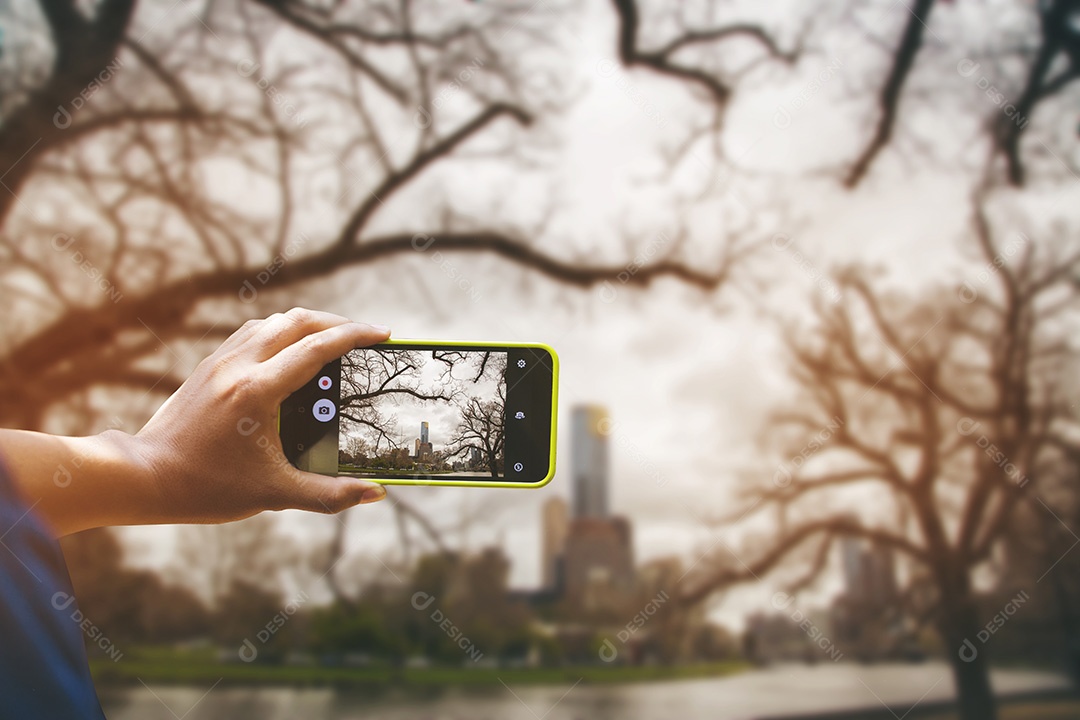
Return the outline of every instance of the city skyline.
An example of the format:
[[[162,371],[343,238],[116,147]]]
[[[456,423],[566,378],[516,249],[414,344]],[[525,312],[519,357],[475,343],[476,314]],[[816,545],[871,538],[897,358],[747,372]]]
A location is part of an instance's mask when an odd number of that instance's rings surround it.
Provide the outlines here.
[[[505,351],[384,348],[363,348],[352,351],[342,358],[340,409],[339,474],[362,476],[446,473],[471,474],[498,477],[504,475],[504,415],[507,355]]]

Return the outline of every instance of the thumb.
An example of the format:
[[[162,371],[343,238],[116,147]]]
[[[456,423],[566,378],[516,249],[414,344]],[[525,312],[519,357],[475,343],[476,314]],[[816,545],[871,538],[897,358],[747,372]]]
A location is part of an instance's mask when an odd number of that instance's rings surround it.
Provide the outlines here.
[[[295,480],[291,485],[294,489],[293,497],[289,501],[289,507],[304,510],[325,513],[336,513],[358,504],[367,504],[376,502],[385,498],[387,494],[385,487],[375,482],[346,476],[334,477],[299,471],[295,469]]]

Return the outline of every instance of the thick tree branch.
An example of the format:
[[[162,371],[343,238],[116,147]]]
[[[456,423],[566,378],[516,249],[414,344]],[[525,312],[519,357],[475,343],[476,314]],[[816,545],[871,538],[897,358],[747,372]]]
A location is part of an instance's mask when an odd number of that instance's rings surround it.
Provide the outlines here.
[[[1011,104],[1016,109],[1011,115],[997,114],[995,122],[995,140],[1006,160],[1008,181],[1015,186],[1023,186],[1026,175],[1020,153],[1020,141],[1039,102],[1056,94],[1080,76],[1080,30],[1075,25],[1080,6],[1075,0],[1052,0],[1040,5],[1041,44],[1029,69],[1025,84],[1020,94]],[[1049,75],[1059,54],[1065,54],[1066,66],[1055,76]]]
[[[850,169],[843,183],[850,188],[855,187],[864,177],[877,156],[890,141],[898,112],[901,92],[910,73],[923,42],[923,37],[935,0],[916,0],[912,8],[908,8],[910,15],[893,58],[892,64],[878,96],[879,117],[874,132],[870,140]]]
[[[58,144],[67,141],[66,130],[55,118],[60,109],[64,108],[98,77],[115,57],[130,21],[137,0],[106,0],[98,5],[96,16],[91,20],[86,19],[71,0],[58,0],[41,5],[54,40],[55,59],[50,77],[31,93],[27,101],[3,120],[3,128],[0,132],[0,172],[4,190],[0,192],[0,220],[6,218],[14,204],[19,191],[34,169],[35,161]]]
[[[221,270],[162,285],[140,297],[109,306],[70,311],[21,345],[0,362],[5,366],[5,383],[0,389],[0,407],[17,407],[27,388],[23,385],[72,355],[93,348],[107,349],[122,332],[150,327],[165,340],[182,328],[185,320],[197,304],[212,298],[288,287],[350,267],[361,266],[419,252],[413,234],[383,236],[355,245],[334,248],[289,262],[263,284],[253,285],[262,267]],[[445,252],[493,255],[567,285],[584,288],[607,282],[634,287],[645,287],[662,278],[671,278],[708,292],[726,284],[733,266],[726,264],[711,273],[667,260],[640,267],[634,274],[626,273],[626,265],[583,265],[542,252],[521,239],[496,233],[431,234],[436,240],[430,247]],[[93,384],[94,378],[85,376],[86,385]]]
[[[744,23],[738,23],[710,30],[698,31],[688,31],[673,39],[655,54],[661,58],[665,59],[681,49],[692,45],[705,44],[740,37],[754,40],[767,50],[770,55],[786,62],[794,62],[798,56],[798,52],[782,50],[770,33],[759,25]]]
[[[781,51],[774,39],[760,26],[741,23],[704,31],[689,31],[675,38],[658,50],[649,52],[640,49],[638,35],[640,17],[635,0],[612,0],[619,19],[618,39],[617,43],[620,60],[628,67],[637,65],[648,68],[660,74],[686,81],[704,88],[722,111],[727,106],[732,93],[732,87],[717,76],[704,70],[675,62],[671,57],[682,48],[710,43],[717,43],[733,38],[751,38],[767,49],[771,56],[791,63],[798,53]]]

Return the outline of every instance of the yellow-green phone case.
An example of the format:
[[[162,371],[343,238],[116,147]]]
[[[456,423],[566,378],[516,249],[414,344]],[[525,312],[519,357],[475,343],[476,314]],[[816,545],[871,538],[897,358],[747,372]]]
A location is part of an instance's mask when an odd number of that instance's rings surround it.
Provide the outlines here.
[[[377,345],[432,345],[454,347],[505,347],[541,349],[549,353],[552,359],[552,403],[549,468],[548,473],[543,479],[534,483],[455,480],[420,480],[413,478],[388,478],[366,477],[366,479],[385,485],[444,486],[517,488],[537,488],[545,486],[553,479],[556,469],[556,448],[557,436],[559,361],[558,353],[550,346],[542,343],[531,343],[488,341],[454,341],[423,339],[390,339]]]

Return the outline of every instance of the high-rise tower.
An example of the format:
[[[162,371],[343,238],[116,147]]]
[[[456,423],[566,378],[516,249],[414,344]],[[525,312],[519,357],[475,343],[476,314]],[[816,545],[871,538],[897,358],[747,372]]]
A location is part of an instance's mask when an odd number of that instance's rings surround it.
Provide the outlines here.
[[[604,610],[621,613],[627,611],[626,600],[633,596],[636,580],[633,546],[632,529],[628,520],[610,515],[609,496],[609,450],[608,437],[612,428],[605,408],[594,405],[573,407],[571,421],[571,460],[572,518],[568,525],[561,561],[556,565],[559,595],[572,607],[588,610]]]
[[[568,509],[566,501],[559,496],[551,498],[544,504],[542,514],[542,587],[551,590],[562,589],[562,568],[568,528]]]
[[[573,518],[605,518],[609,516],[608,483],[609,464],[607,432],[607,411],[602,407],[590,404],[573,407],[571,423],[572,434],[571,453]]]

